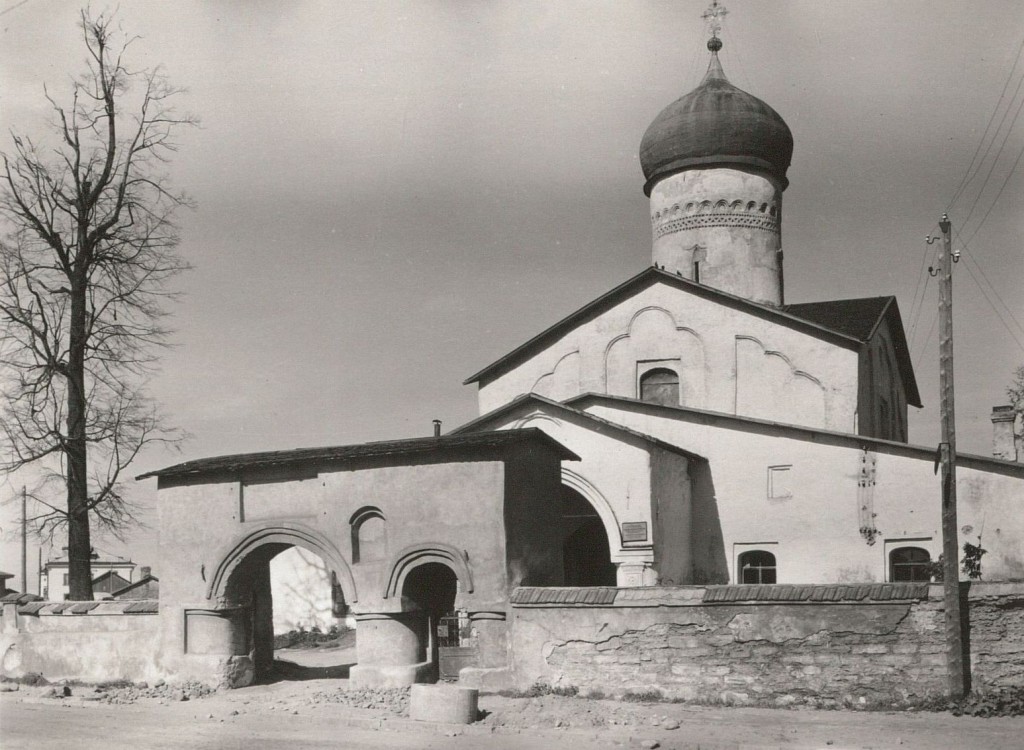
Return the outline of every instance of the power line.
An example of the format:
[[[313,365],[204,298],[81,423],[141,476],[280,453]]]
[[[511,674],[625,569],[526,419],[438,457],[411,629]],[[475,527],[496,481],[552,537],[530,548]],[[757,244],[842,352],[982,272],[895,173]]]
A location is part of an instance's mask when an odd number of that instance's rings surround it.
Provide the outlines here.
[[[957,238],[961,243],[965,258],[969,257],[971,261],[988,284],[991,291],[1020,330],[1024,335],[1024,327],[1016,317],[1011,308],[1005,302],[999,294],[995,286],[985,273],[978,260],[968,246],[968,245],[957,232]]]
[[[1022,340],[1017,339],[1017,332],[1013,331],[1003,316],[1002,312],[997,308],[978,279],[974,274],[971,264],[981,273],[981,267],[974,258],[966,255],[962,256],[966,259],[970,257],[970,263],[966,265],[968,271],[996,314],[1010,333],[1020,345]],[[989,281],[990,290],[1003,307],[1015,324],[1020,328],[1020,324],[1013,315],[1011,310],[1000,297]],[[1024,329],[1021,329],[1021,335],[1024,336]]]
[[[927,270],[925,280],[916,314],[911,323],[911,341],[912,343],[916,335],[917,325],[924,308],[925,298],[928,285],[934,273],[933,269],[939,265],[939,254],[940,250],[937,249],[932,264]],[[933,243],[930,241],[938,238],[929,237],[925,244],[930,245]]]
[[[978,232],[989,216],[994,208],[1018,166],[1024,153],[1024,147],[1023,145],[1014,163],[985,215],[973,231],[968,241],[972,240]]]
[[[916,321],[915,312],[919,318],[918,304],[923,305],[924,296],[930,276],[926,275],[928,249],[929,243],[926,241],[921,258],[921,264],[916,279],[914,292],[912,298],[912,303],[908,313],[908,321]],[[911,341],[913,340],[914,326],[912,323],[910,330]],[[919,304],[918,300],[918,292],[921,291],[921,299]],[[929,239],[931,235],[930,229],[928,235]],[[924,283],[922,288],[922,279],[924,279]],[[932,227],[933,230],[937,224]]]
[[[922,355],[923,356],[927,350],[928,344],[930,341],[938,319],[938,311],[936,310],[933,315],[927,336],[924,340],[921,348],[916,357],[912,356],[912,360],[915,364],[915,369],[917,369],[917,363]]]
[[[989,296],[975,275],[969,264],[964,263],[968,273],[974,281],[997,317],[1018,346],[1024,353],[1024,344],[1006,322],[1002,315]]]
[[[968,254],[966,244],[964,247],[965,257],[969,257],[971,261],[982,276],[989,285],[990,289],[1002,305],[1011,318],[1020,330],[1024,335],[1024,328],[1014,314],[1012,310],[999,295],[995,287],[984,272],[982,267],[972,253]]]
[[[16,9],[30,1],[28,0],[21,0],[21,2],[16,3],[16,4],[2,10],[0,10],[0,16],[4,15]]]
[[[994,158],[967,216],[960,224],[966,227],[977,205],[981,198],[995,168],[997,164],[1008,139],[1024,105],[1024,98],[1023,98],[1018,106],[1013,119]],[[1020,83],[1024,83],[1024,78],[1023,76]],[[993,137],[990,147],[994,141]],[[995,134],[998,135],[998,128]]]
[[[986,126],[985,130],[968,167],[955,192],[953,197],[949,202],[947,208],[947,214],[959,197],[961,192],[966,186],[969,177],[975,167],[975,161],[984,144],[993,121],[1002,104],[1007,89],[1020,60],[1022,51],[1024,51],[1024,40],[1023,38],[1019,47],[1011,70],[1007,77],[999,98]],[[1020,87],[1020,83],[1018,83],[1017,91]],[[979,161],[978,168],[982,165]],[[1017,96],[1015,90],[1014,98]],[[991,148],[991,142],[988,147]],[[987,155],[988,149],[985,150]]]

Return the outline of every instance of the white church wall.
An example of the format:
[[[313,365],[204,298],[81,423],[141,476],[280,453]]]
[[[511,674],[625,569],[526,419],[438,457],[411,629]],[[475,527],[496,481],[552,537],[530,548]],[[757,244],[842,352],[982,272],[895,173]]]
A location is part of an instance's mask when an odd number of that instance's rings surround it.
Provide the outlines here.
[[[481,414],[491,411],[526,393],[535,392],[560,401],[585,391],[636,398],[639,375],[645,367],[666,366],[678,370],[683,405],[847,432],[854,432],[858,382],[858,353],[716,300],[706,299],[663,283],[654,283],[596,317],[582,323],[536,354],[478,389]]]
[[[751,549],[764,549],[776,555],[778,583],[823,583],[889,580],[888,552],[899,546],[924,547],[936,560],[941,549],[940,487],[931,455],[919,449],[856,447],[789,437],[767,425],[755,432],[642,413],[597,403],[585,411],[648,434],[708,458],[714,502],[720,522],[729,582],[737,582],[737,555]],[[988,550],[982,561],[985,580],[1024,579],[1024,478],[960,465],[958,474],[960,549],[966,541]],[[772,494],[769,477],[774,468],[788,472],[788,492]]]

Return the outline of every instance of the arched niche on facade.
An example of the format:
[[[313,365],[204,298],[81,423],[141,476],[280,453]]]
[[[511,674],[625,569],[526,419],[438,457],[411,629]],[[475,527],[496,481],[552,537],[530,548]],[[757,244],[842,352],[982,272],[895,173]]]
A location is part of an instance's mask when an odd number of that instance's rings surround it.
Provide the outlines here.
[[[469,594],[473,592],[473,583],[472,574],[465,553],[450,545],[439,543],[424,543],[406,547],[395,556],[390,564],[382,599],[397,597],[402,594],[406,578],[412,570],[428,563],[439,563],[448,567],[454,572],[459,584],[460,592]]]
[[[386,558],[387,550],[387,538],[386,519],[383,513],[379,508],[372,506],[365,506],[356,511],[351,517],[349,522],[350,526],[352,557],[352,564],[381,561]]]
[[[253,558],[264,558],[268,560],[279,552],[291,546],[300,547],[320,557],[334,574],[348,605],[358,601],[356,586],[349,567],[335,544],[322,533],[300,524],[279,522],[246,531],[219,551],[215,558],[218,562],[208,581],[207,598],[213,601],[222,601],[227,597],[234,572]]]

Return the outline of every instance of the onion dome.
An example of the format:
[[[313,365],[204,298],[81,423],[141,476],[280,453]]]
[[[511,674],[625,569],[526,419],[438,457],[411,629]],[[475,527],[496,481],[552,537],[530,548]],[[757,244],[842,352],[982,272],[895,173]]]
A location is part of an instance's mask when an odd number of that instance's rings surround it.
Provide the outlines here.
[[[779,114],[766,103],[734,86],[726,78],[717,54],[723,43],[716,37],[708,41],[711,59],[706,75],[698,87],[666,107],[655,119],[644,134],[640,148],[640,161],[646,181],[644,191],[648,196],[658,181],[674,173],[693,168],[730,167],[754,169],[766,172],[779,181],[783,189],[789,184],[786,175],[793,153],[793,138],[789,128]]]

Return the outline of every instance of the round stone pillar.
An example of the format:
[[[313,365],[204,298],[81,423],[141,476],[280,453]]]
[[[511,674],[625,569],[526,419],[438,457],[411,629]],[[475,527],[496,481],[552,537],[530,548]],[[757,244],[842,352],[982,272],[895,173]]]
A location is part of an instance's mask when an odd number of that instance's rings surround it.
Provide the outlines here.
[[[420,612],[404,613],[375,613],[356,615],[357,664],[350,669],[350,679],[353,685],[364,687],[399,687],[429,680],[436,668],[428,658],[429,635],[426,631],[424,614]]]

